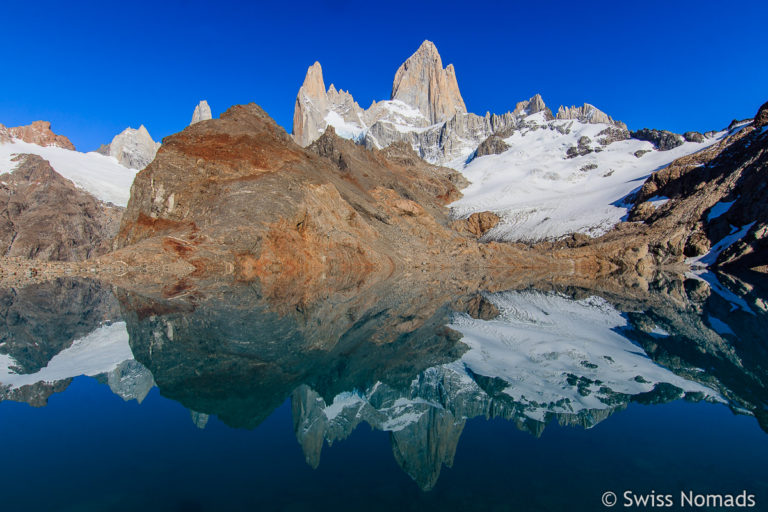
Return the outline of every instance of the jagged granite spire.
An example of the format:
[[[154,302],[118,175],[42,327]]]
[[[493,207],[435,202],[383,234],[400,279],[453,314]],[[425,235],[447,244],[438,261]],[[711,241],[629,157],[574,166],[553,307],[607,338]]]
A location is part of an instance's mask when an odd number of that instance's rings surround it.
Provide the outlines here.
[[[326,116],[328,101],[323,78],[322,68],[319,62],[315,62],[308,70],[303,83],[298,93],[295,105],[293,124],[293,138],[300,146],[306,146],[318,137],[325,127],[324,117]]]
[[[212,119],[212,115],[210,107],[206,100],[202,100],[195,108],[190,124],[191,125],[201,121],[208,120]]]
[[[422,43],[418,50],[405,61],[396,72],[393,84],[391,99],[401,101],[419,110],[432,123],[444,122],[458,112],[465,113],[467,109],[459,91],[454,68],[452,64],[443,69],[441,58],[433,42],[427,40]]]

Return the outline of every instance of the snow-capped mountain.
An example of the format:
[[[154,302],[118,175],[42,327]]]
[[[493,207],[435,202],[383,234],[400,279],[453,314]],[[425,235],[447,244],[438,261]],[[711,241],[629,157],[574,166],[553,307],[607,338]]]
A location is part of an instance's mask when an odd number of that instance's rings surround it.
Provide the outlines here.
[[[129,168],[140,170],[147,166],[154,158],[161,144],[154,141],[145,126],[141,125],[137,130],[129,127],[119,134],[114,137],[110,144],[101,146],[97,151],[98,153],[113,157],[122,165]]]
[[[685,396],[699,400],[723,401],[719,393],[699,383],[681,377],[654,362],[621,332],[630,326],[625,317],[605,300],[597,297],[578,300],[554,293],[526,291],[484,295],[500,314],[488,320],[471,317],[465,313],[456,314],[450,327],[462,334],[461,342],[470,347],[458,361],[428,369],[416,377],[407,390],[396,390],[380,382],[365,390],[353,390],[339,394],[328,402],[308,387],[302,386],[292,394],[295,431],[309,464],[315,468],[319,465],[322,446],[347,437],[363,421],[378,430],[391,432],[392,447],[399,465],[425,490],[437,483],[442,464],[450,466],[466,420],[477,416],[502,417],[515,422],[518,427],[538,436],[550,420],[590,428],[639,397],[651,402],[662,402]],[[654,335],[661,337],[669,335],[662,329],[654,328]]]
[[[22,154],[33,154],[38,155],[47,160],[58,173],[75,183],[78,187],[89,192],[99,199],[120,206],[126,206],[130,193],[130,188],[137,170],[123,166],[113,157],[107,156],[94,152],[84,153],[52,146],[45,147],[19,140],[15,140],[0,145],[0,173],[12,172],[19,163],[12,160],[15,155]]]
[[[554,118],[539,94],[518,103],[513,111],[500,115],[488,113],[482,116],[468,112],[459,90],[454,67],[450,64],[443,69],[442,60],[434,44],[425,40],[417,51],[402,64],[395,74],[390,99],[373,103],[366,111],[360,107],[349,92],[337,89],[332,83],[326,92],[321,65],[317,62],[309,68],[304,82],[298,93],[294,112],[293,133],[295,139],[301,146],[306,146],[319,137],[329,125],[342,137],[353,139],[371,148],[383,148],[395,142],[405,141],[410,143],[420,156],[431,163],[450,166],[459,169],[483,141],[491,135],[517,128],[526,116],[543,112],[548,120]],[[560,119],[579,120],[584,123],[602,123],[616,126],[625,130],[626,126],[589,104],[579,107],[560,107],[556,117]]]
[[[28,126],[10,128],[0,125],[0,174],[13,171],[19,164],[12,159],[19,154],[32,154],[39,155],[50,163],[54,170],[100,200],[120,206],[126,206],[130,195],[130,189],[137,172],[147,166],[154,158],[161,144],[154,141],[145,126],[141,125],[138,129],[128,128],[114,137],[110,144],[102,145],[97,151],[85,153],[76,151],[74,146],[67,137],[53,133],[49,122],[37,121]],[[204,99],[195,108],[191,124],[211,118],[211,112],[208,104]]]
[[[480,211],[493,211],[503,220],[485,237],[505,241],[535,241],[559,238],[572,233],[582,233],[592,236],[602,235],[623,219],[632,205],[622,200],[640,187],[650,174],[679,158],[710,146],[728,133],[722,132],[701,138],[701,142],[682,142],[679,146],[665,151],[657,150],[651,142],[630,138],[627,131],[602,122],[592,124],[577,120],[559,119],[547,120],[543,113],[524,117],[519,127],[497,137],[504,143],[499,154],[489,154],[475,158],[459,169],[472,184],[463,191],[464,197],[451,204],[453,216],[463,218]]]
[[[294,139],[304,147],[320,136],[328,126],[333,126],[339,136],[355,140],[369,148],[383,148],[395,142],[406,141],[426,161],[460,170],[472,184],[464,193],[465,197],[452,205],[454,217],[464,218],[475,212],[490,211],[502,217],[499,225],[486,235],[486,239],[534,242],[579,233],[595,236],[605,233],[625,216],[630,205],[622,201],[652,173],[681,157],[700,150],[716,142],[724,133],[703,135],[689,131],[685,136],[654,130],[628,131],[627,126],[587,102],[582,106],[560,106],[555,116],[539,94],[519,103],[511,112],[481,116],[468,112],[459,91],[453,66],[443,67],[441,58],[433,43],[426,41],[396,72],[390,100],[375,102],[365,111],[360,107],[349,92],[337,90],[333,84],[325,91],[321,65],[317,63],[310,67],[296,100],[293,129]]]

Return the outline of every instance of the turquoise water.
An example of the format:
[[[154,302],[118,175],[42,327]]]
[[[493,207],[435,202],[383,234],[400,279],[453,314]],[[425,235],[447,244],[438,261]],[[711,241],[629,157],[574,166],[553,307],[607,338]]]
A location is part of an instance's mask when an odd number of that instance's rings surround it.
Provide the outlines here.
[[[752,495],[758,511],[768,503],[768,435],[765,430],[767,345],[760,287],[731,297],[698,279],[683,279],[637,298],[581,289],[520,290],[435,300],[410,291],[375,302],[354,298],[313,307],[281,309],[257,293],[237,290],[184,304],[142,297],[88,282],[63,281],[31,289],[8,291],[2,301],[6,320],[0,350],[5,359],[0,420],[0,507],[3,511],[102,510],[193,511],[236,510],[453,510],[584,511],[607,510],[600,500],[606,490],[618,494],[616,509],[652,510],[648,507],[624,507],[624,493],[671,495],[677,510],[681,492]],[[720,276],[718,283],[733,287],[734,282]]]

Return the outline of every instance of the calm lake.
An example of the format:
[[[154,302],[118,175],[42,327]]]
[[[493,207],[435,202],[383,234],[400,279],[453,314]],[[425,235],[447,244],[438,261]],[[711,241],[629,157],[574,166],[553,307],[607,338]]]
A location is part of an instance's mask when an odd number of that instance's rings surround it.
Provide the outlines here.
[[[205,291],[145,295],[86,280],[65,279],[0,292],[0,454],[0,511],[443,510],[523,511],[676,510],[768,510],[768,288],[760,277],[690,273],[632,287],[622,283],[530,284],[494,292],[442,288],[421,278],[381,283],[364,289],[267,291],[253,286],[214,286]],[[748,498],[755,506],[737,506]]]

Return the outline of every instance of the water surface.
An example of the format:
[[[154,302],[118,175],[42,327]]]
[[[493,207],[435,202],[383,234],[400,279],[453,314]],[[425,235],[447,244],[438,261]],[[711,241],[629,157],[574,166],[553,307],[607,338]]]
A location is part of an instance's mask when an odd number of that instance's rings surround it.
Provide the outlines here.
[[[314,296],[300,293],[268,294],[254,286],[223,286],[183,297],[147,297],[90,281],[64,280],[0,292],[4,324],[0,339],[0,439],[4,439],[0,469],[2,510],[482,510],[603,511],[602,493],[616,491],[622,508],[623,492],[671,494],[678,503],[680,492],[754,495],[758,511],[768,498],[765,462],[768,458],[768,352],[764,287],[758,278],[705,274],[662,278],[647,290],[597,283],[592,287],[542,284],[497,292],[448,290],[418,281],[382,283],[365,290],[340,290]]]

